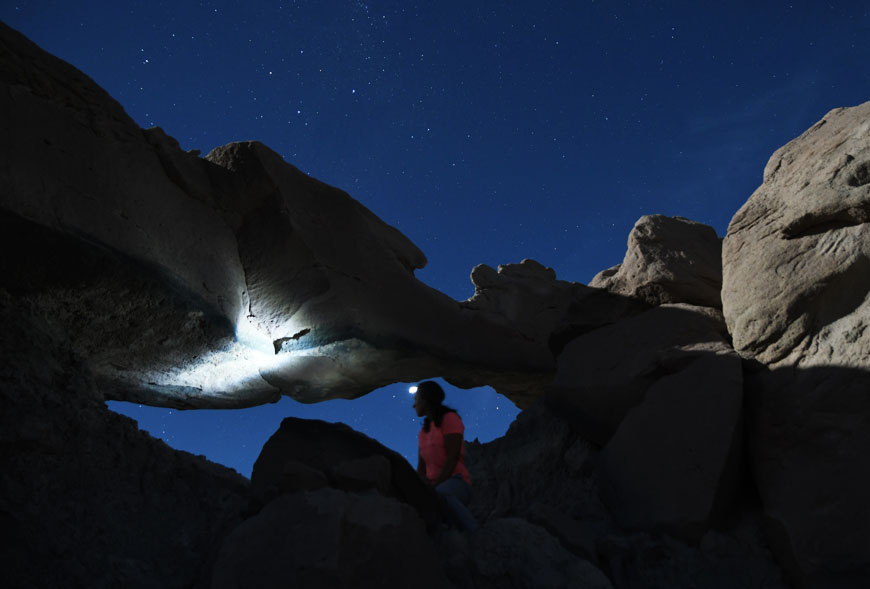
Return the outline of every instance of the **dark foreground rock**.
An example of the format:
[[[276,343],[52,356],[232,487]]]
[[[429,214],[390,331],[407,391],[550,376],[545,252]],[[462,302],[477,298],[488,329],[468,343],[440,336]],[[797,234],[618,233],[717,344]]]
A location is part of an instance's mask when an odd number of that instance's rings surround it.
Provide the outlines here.
[[[414,508],[423,522],[431,526],[440,518],[439,503],[431,487],[424,482],[413,467],[400,455],[376,441],[344,424],[336,424],[288,417],[283,420],[277,432],[270,437],[254,465],[251,481],[254,497],[263,504],[282,494],[330,486],[345,491],[360,491],[374,490],[387,497],[394,498]]]
[[[448,585],[424,524],[414,509],[406,504],[371,491],[366,493],[349,493],[329,488],[317,490],[285,494],[270,503],[257,515],[247,520],[227,537],[222,546],[214,571],[212,587],[216,589],[297,587],[314,589],[324,587],[347,588],[410,587],[440,589]]]
[[[67,349],[59,348],[50,319],[31,315],[32,310],[0,289],[0,321],[4,331],[0,343],[0,563],[4,587],[208,587],[212,561],[223,536],[241,521],[241,514],[248,504],[248,481],[230,469],[174,449],[138,430],[135,422],[108,410],[76,357]]]
[[[709,587],[727,589],[745,587],[786,588],[788,584],[767,546],[758,505],[751,500],[751,489],[744,490],[749,496],[731,505],[727,514],[694,541],[681,540],[655,531],[630,530],[620,524],[620,514],[608,508],[602,498],[601,451],[583,438],[583,430],[555,414],[542,403],[522,412],[504,437],[487,444],[468,444],[468,461],[475,478],[472,508],[484,526],[506,517],[519,518],[544,530],[564,549],[604,572],[615,588],[669,587],[674,588]],[[660,503],[670,502],[678,510],[683,499],[677,492]],[[659,475],[677,483],[672,474],[662,471]],[[539,539],[534,546],[546,544]]]

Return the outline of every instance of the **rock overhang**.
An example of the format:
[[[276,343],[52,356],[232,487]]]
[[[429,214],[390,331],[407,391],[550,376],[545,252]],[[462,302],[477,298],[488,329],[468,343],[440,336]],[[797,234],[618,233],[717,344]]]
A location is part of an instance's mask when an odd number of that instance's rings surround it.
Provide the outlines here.
[[[555,365],[545,342],[531,341],[508,325],[472,311],[416,279],[413,271],[426,265],[426,257],[412,242],[342,191],[307,176],[260,142],[238,142],[215,149],[204,158],[185,151],[159,128],[141,130],[95,82],[3,25],[2,93],[0,107],[7,131],[0,142],[0,207],[6,227],[6,251],[22,252],[2,285],[51,318],[56,336],[84,360],[105,398],[184,408],[234,408],[274,401],[283,393],[305,402],[354,397],[393,382],[443,376],[463,386],[504,383],[532,385],[547,378]]]

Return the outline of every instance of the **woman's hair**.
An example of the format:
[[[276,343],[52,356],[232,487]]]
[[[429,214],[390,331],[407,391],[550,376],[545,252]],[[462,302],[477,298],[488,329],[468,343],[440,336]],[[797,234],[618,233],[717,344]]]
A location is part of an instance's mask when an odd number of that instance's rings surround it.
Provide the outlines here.
[[[445,414],[450,412],[457,413],[453,408],[443,405],[445,394],[441,386],[437,383],[433,381],[423,381],[417,387],[416,395],[422,395],[429,407],[432,414],[432,419],[437,427],[441,427],[442,420]],[[423,430],[428,433],[430,430],[430,418],[426,417],[423,422]]]

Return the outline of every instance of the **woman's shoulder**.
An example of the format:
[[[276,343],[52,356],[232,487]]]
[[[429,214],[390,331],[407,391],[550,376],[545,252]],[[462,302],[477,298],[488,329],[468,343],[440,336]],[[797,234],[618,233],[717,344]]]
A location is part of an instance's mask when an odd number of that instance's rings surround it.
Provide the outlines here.
[[[464,430],[464,425],[458,413],[451,410],[442,416],[441,430],[445,433],[462,433]]]

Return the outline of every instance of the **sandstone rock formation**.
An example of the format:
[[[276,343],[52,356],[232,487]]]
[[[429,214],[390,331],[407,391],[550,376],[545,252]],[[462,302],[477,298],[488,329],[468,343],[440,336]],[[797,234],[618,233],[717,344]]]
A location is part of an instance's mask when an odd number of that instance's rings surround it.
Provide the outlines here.
[[[529,341],[509,326],[494,323],[414,279],[413,270],[425,266],[425,257],[413,244],[343,192],[306,176],[263,145],[253,142],[225,145],[202,159],[184,151],[159,129],[141,131],[117,103],[82,73],[50,56],[5,25],[0,25],[0,106],[4,131],[0,145],[0,208],[7,240],[36,245],[46,237],[55,247],[18,248],[23,256],[9,263],[7,285],[32,287],[26,296],[46,308],[87,363],[101,392],[108,398],[177,407],[239,407],[275,401],[280,393],[308,402],[340,397],[351,398],[392,382],[442,375],[475,385],[490,381],[539,382],[550,374],[554,362],[544,343]],[[62,268],[55,258],[56,248],[81,250],[83,256],[64,256]]]
[[[753,363],[748,380],[748,436],[753,468],[780,560],[788,564],[801,587],[862,587],[870,577],[870,546],[865,539],[870,528],[870,468],[866,467],[870,446],[870,337],[870,224],[870,102],[853,108],[833,110],[809,130],[773,154],[765,169],[763,183],[733,218],[723,244],[723,311],[737,351]]]
[[[627,252],[622,263],[599,273],[590,281],[590,286],[604,288],[612,292],[642,299],[654,305],[669,303],[687,303],[699,306],[721,308],[720,292],[722,281],[721,254],[721,241],[711,227],[680,217],[668,217],[661,215],[645,215],[638,220],[629,235]]]
[[[723,244],[722,310],[717,293],[717,238],[711,229],[680,218],[643,217],[633,231],[624,263],[595,277],[598,288],[557,280],[553,271],[534,261],[473,270],[475,296],[461,304],[418,282],[412,273],[426,261],[414,245],[343,192],[307,177],[258,142],[229,144],[200,159],[158,129],[143,131],[90,79],[0,24],[0,243],[5,253],[0,272],[0,529],[5,584],[67,586],[408,585],[475,587],[590,585],[596,587],[783,587],[782,566],[797,587],[863,587],[870,576],[870,471],[865,465],[870,446],[867,219],[870,214],[870,104],[835,112],[772,157],[762,187],[736,215]],[[471,507],[483,526],[473,535],[442,529],[434,494],[399,455],[343,426],[287,419],[262,451],[251,482],[197,457],[170,450],[104,408],[107,397],[175,407],[236,407],[268,402],[283,393],[304,401],[357,396],[379,385],[439,375],[462,387],[489,383],[525,409],[503,439],[467,447],[476,490]]]
[[[567,342],[580,335],[641,312],[648,307],[645,303],[581,284],[557,279],[554,271],[533,260],[526,259],[519,264],[500,265],[497,271],[486,265],[478,265],[472,270],[471,278],[475,288],[474,296],[460,304],[465,309],[470,310],[492,322],[517,330],[526,339],[545,345],[555,357],[559,355]],[[542,395],[544,387],[549,381],[532,382],[499,380],[490,384],[521,408],[529,407]]]
[[[764,170],[764,182],[732,219],[723,246],[723,309],[737,352],[771,367],[784,365],[805,367],[830,365],[866,367],[870,349],[870,334],[864,331],[870,305],[867,300],[870,284],[870,102],[854,108],[833,110],[809,130],[774,153]]]

